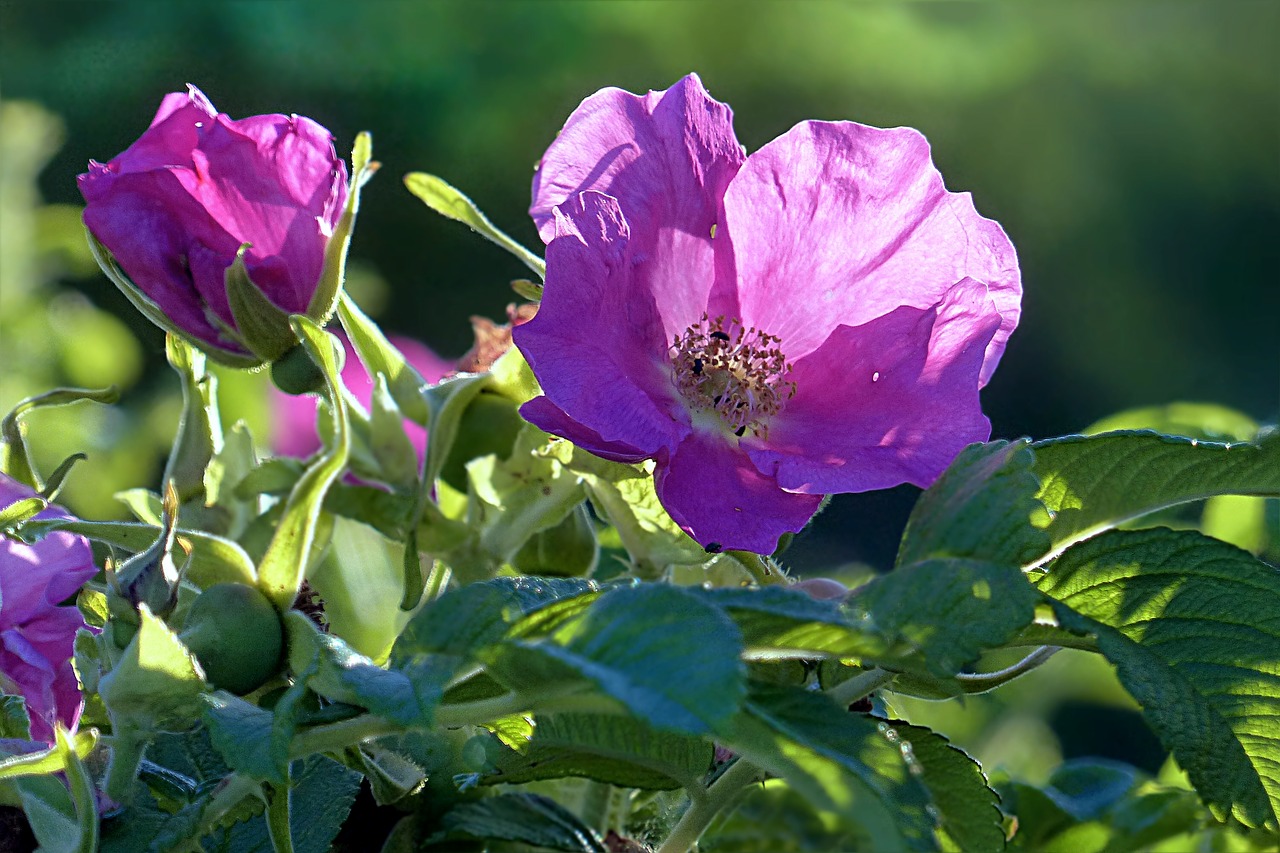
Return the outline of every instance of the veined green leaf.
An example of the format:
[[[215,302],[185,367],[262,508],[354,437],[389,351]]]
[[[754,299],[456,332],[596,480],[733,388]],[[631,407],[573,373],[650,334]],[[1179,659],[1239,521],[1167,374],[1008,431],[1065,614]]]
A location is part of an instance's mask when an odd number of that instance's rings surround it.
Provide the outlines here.
[[[1106,417],[1081,430],[1085,436],[1124,430],[1154,430],[1160,433],[1217,442],[1252,441],[1256,436],[1260,427],[1256,421],[1243,413],[1221,405],[1198,403],[1174,403],[1166,405],[1130,409]]]
[[[467,838],[522,842],[537,849],[565,851],[569,853],[606,853],[607,849],[595,836],[593,832],[572,813],[548,798],[527,792],[500,795],[457,806],[442,818],[446,838]]]
[[[536,717],[532,739],[518,750],[505,753],[497,760],[495,769],[481,780],[487,784],[512,784],[571,776],[587,778],[621,787],[666,790],[697,785],[710,766],[713,755],[713,746],[703,738],[656,730],[638,720],[622,716],[578,714],[551,714]]]
[[[997,647],[1033,621],[1038,595],[1017,566],[962,559],[934,559],[902,566],[864,586],[848,605],[889,641],[904,641],[919,651],[930,672],[946,679],[977,659],[984,649]]]
[[[852,612],[844,610],[834,602],[816,600],[802,591],[778,586],[754,588],[689,588],[689,593],[725,610],[742,631],[747,652],[778,657],[786,656],[811,658],[827,655],[842,657],[883,657],[888,651],[888,645],[872,624],[857,622]]]
[[[1273,431],[1253,443],[1217,444],[1141,431],[1052,439],[1034,444],[1035,472],[1043,483],[1038,497],[1050,513],[1046,522],[1052,548],[1035,562],[1040,565],[1075,543],[1134,518],[1165,507],[1222,494],[1280,497],[1280,431]]]
[[[464,223],[477,233],[514,255],[541,278],[545,278],[545,262],[494,226],[469,198],[439,177],[427,173],[415,172],[406,175],[404,179],[405,186],[431,209],[447,218]]]
[[[220,690],[203,696],[205,705],[203,718],[213,744],[231,769],[240,771],[258,781],[279,785],[286,782],[288,763],[288,742],[277,742],[272,736],[274,714],[225,691]]]
[[[917,501],[905,530],[896,565],[901,566],[928,559],[954,557],[1020,565],[1044,553],[1049,547],[1048,534],[1029,523],[1037,513],[1043,515],[1044,507],[1037,499],[1039,482],[1032,470],[1036,458],[1024,440],[1010,443],[1002,441],[972,445],[963,450],[943,474]]]
[[[881,729],[882,723],[864,715],[851,714],[824,695],[799,688],[754,684],[743,710],[717,731],[717,739],[764,771],[782,777],[817,809],[834,812],[862,830],[857,848],[890,851],[934,849],[934,821],[928,811],[929,797],[896,743],[892,743]]]
[[[584,612],[560,624],[545,639],[512,641],[488,654],[490,674],[514,689],[543,687],[542,678],[586,680],[656,729],[694,734],[706,734],[736,714],[745,690],[745,668],[740,660],[741,634],[726,614],[680,589],[660,584],[610,590]]]
[[[434,709],[421,707],[412,684],[406,676],[398,671],[382,669],[366,657],[357,653],[339,638],[321,632],[307,617],[296,611],[290,611],[285,618],[291,668],[296,672],[306,672],[315,661],[315,672],[307,680],[313,691],[326,698],[363,707],[376,714],[408,726],[428,724]]]
[[[1142,705],[1146,719],[1185,770],[1201,796],[1221,819],[1230,813],[1246,826],[1280,828],[1280,651],[1280,572],[1245,552],[1192,531],[1153,530],[1111,531],[1071,548],[1058,558],[1038,585],[1043,592],[1060,603],[1056,611],[1064,627],[1096,633],[1100,651],[1116,666],[1122,684]]]

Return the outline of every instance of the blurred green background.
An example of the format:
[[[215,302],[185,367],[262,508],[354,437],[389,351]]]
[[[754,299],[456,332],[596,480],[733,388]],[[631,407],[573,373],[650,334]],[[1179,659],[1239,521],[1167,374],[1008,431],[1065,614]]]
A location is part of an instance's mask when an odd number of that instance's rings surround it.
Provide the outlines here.
[[[523,266],[458,225],[434,216],[402,188],[399,177],[410,170],[434,171],[468,193],[498,225],[533,248],[539,243],[525,211],[533,165],[577,102],[603,86],[658,90],[696,69],[713,95],[733,106],[739,137],[750,151],[806,118],[849,119],[880,126],[912,125],[927,134],[949,189],[972,191],[980,212],[1001,222],[1019,250],[1025,287],[1023,320],[984,399],[997,438],[1070,433],[1117,409],[1182,400],[1212,400],[1274,422],[1280,399],[1280,5],[1273,2],[1034,3],[632,2],[258,2],[6,2],[0,5],[0,178],[0,410],[53,384],[122,384],[123,405],[37,413],[29,422],[46,470],[74,449],[91,452],[66,492],[74,509],[97,518],[123,511],[110,496],[123,486],[154,485],[176,415],[176,382],[164,367],[162,335],[140,319],[88,259],[77,225],[75,174],[120,152],[146,128],[162,96],[191,81],[234,118],[273,111],[307,114],[333,130],[344,153],[359,130],[370,129],[383,170],[367,189],[352,250],[357,295],[390,331],[418,337],[449,357],[468,348],[470,314],[501,318]],[[788,555],[797,571],[818,571],[851,561],[888,567],[916,490],[840,497]],[[266,416],[260,378],[236,375],[223,381],[229,406],[263,428]],[[1011,760],[1014,767],[1045,767],[1052,756]],[[987,727],[982,735],[996,744],[1018,743]],[[1100,730],[1086,719],[1077,735]]]

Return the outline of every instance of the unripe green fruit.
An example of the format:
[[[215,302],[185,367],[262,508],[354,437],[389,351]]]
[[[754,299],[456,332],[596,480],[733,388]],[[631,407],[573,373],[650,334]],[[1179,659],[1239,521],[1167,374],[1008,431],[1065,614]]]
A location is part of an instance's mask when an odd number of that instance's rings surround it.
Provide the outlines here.
[[[594,569],[598,559],[599,549],[593,525],[584,505],[579,505],[558,525],[533,535],[511,560],[512,566],[523,574],[571,577],[584,577]]]
[[[240,695],[251,693],[279,671],[284,645],[284,632],[279,613],[267,598],[256,588],[241,583],[220,583],[207,588],[192,603],[180,639],[196,657],[212,686]]]
[[[455,438],[441,470],[440,478],[459,492],[466,492],[468,483],[465,465],[473,459],[495,453],[502,461],[509,457],[516,438],[524,422],[512,400],[496,393],[479,392],[460,417]]]

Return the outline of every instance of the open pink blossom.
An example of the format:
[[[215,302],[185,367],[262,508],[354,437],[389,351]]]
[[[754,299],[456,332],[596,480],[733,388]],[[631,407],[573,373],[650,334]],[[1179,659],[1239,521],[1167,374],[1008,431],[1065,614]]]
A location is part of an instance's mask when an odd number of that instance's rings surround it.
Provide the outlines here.
[[[275,452],[281,455],[301,458],[309,456],[322,446],[316,430],[316,413],[318,398],[312,395],[289,395],[272,386],[270,390],[271,400],[271,443]],[[405,357],[408,363],[429,382],[436,383],[454,367],[453,363],[437,355],[427,346],[413,339],[394,337],[390,341]],[[341,375],[343,383],[366,409],[371,405],[375,385],[345,334],[337,333],[347,353]],[[426,429],[406,419],[406,432],[421,458],[425,455]]]
[[[55,721],[70,729],[76,725],[84,704],[71,662],[75,633],[86,623],[75,605],[58,606],[72,596],[96,571],[88,541],[80,536],[57,530],[30,546],[0,536],[0,691],[23,696],[31,720],[30,733],[33,740],[52,742]],[[0,508],[33,496],[34,491],[0,473]],[[52,506],[39,513],[38,518],[65,518],[68,514]]]
[[[623,461],[655,460],[658,496],[675,521],[705,547],[770,552],[783,532],[801,530],[826,494],[932,482],[966,444],[989,438],[990,424],[980,409],[979,390],[988,381],[1019,318],[1021,283],[1014,249],[999,225],[978,215],[968,194],[947,192],[922,135],[911,128],[879,129],[848,122],[803,122],[748,157],[735,137],[729,107],[710,98],[694,74],[665,91],[639,96],[608,88],[583,101],[545,155],[534,180],[532,214],[548,247],[545,292],[537,317],[513,332],[546,393],[521,409],[530,421],[605,458]]]

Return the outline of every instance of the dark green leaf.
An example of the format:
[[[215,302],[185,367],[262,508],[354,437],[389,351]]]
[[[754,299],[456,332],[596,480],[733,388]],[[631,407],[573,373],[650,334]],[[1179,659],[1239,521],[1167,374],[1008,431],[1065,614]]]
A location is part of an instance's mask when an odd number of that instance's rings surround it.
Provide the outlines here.
[[[1191,531],[1154,530],[1113,531],[1077,545],[1058,558],[1040,584],[1041,590],[1061,603],[1056,612],[1066,628],[1097,633],[1099,650],[1116,666],[1122,683],[1144,708],[1144,716],[1187,773],[1199,793],[1221,819],[1230,813],[1247,826],[1276,828],[1280,802],[1280,679],[1276,650],[1280,648],[1280,572],[1243,551]]]
[[[590,829],[571,813],[548,798],[532,794],[504,794],[461,805],[447,813],[442,821],[448,837],[522,842],[538,848],[579,853],[607,853],[606,849]]]
[[[408,726],[428,724],[432,709],[424,709],[419,703],[413,685],[402,672],[380,668],[368,658],[357,653],[339,638],[321,632],[307,617],[296,611],[289,611],[285,620],[289,643],[290,666],[296,674],[308,671],[314,662],[315,672],[307,680],[308,685],[318,694],[331,700],[357,705],[373,713]]]
[[[25,702],[21,696],[14,695],[0,694],[0,739],[30,739],[30,720]]]
[[[927,729],[902,722],[888,722],[886,736],[895,735],[912,772],[928,792],[933,804],[939,833],[945,835],[960,851],[998,851],[1004,848],[1004,831],[996,794],[988,785],[981,767],[965,753],[951,744],[947,739]]]
[[[558,680],[572,673],[595,684],[602,692],[627,706],[635,715],[658,729],[696,734],[705,734],[734,715],[745,692],[744,667],[740,660],[741,634],[731,620],[721,611],[678,588],[661,584],[610,590],[588,610],[562,624],[543,640],[515,641],[492,655],[490,673],[514,688],[539,686],[538,681],[549,676]]]
[[[712,745],[704,739],[655,730],[640,721],[621,716],[573,714],[556,714],[535,717],[533,737],[520,751],[505,752],[496,762],[496,769],[483,780],[486,784],[517,783],[570,776],[583,777],[623,787],[664,790],[697,784],[710,766],[713,753]]]
[[[1045,511],[1036,496],[1040,484],[1032,469],[1035,459],[1025,440],[1013,442],[1001,441],[971,445],[961,452],[946,471],[918,500],[905,529],[897,560],[898,567],[929,559],[953,557],[1022,565],[1049,550],[1048,534],[1030,524],[1033,517]]]
[[[882,656],[887,653],[886,643],[870,625],[856,623],[853,615],[834,602],[817,600],[802,591],[778,586],[745,589],[717,588],[690,588],[689,593],[726,611],[742,632],[748,653],[757,652],[780,656],[818,657],[825,654],[845,657]]]
[[[944,677],[953,675],[978,658],[982,650],[998,646],[1033,620],[1037,594],[1016,566],[961,559],[927,560],[903,566],[868,583],[848,604],[890,640],[903,640],[919,651],[931,673]]]
[[[1165,507],[1222,494],[1280,496],[1280,431],[1274,431],[1253,443],[1217,444],[1141,431],[1053,439],[1034,444],[1035,472],[1043,483],[1038,497],[1049,510],[1048,532],[1052,540],[1049,552],[1040,562],[1063,551],[1072,544],[1137,517]]]
[[[212,743],[231,769],[240,771],[257,780],[277,784],[285,784],[288,763],[288,742],[273,739],[273,714],[225,691],[217,691],[204,697],[205,706],[204,719]]]
[[[799,688],[754,684],[744,709],[716,734],[719,740],[763,770],[781,777],[817,809],[836,813],[860,830],[860,842],[851,849],[902,850],[929,850],[934,848],[934,821],[928,812],[929,796],[909,767],[898,745],[886,738],[880,722],[864,715],[851,714],[823,694]]]

